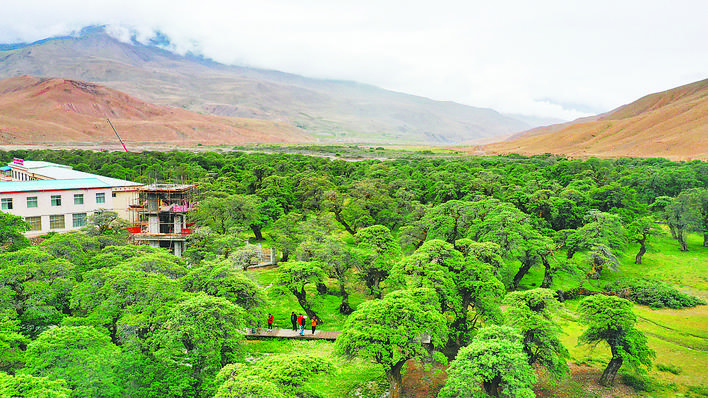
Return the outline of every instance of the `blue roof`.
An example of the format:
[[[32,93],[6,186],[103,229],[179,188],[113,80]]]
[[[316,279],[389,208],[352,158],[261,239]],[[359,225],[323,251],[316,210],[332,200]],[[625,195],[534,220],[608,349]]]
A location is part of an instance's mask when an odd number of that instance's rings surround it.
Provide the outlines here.
[[[95,178],[87,178],[83,179],[48,180],[20,181],[0,182],[0,193],[22,192],[35,191],[61,190],[80,189],[111,188],[111,186]]]
[[[0,171],[10,171],[11,169],[11,167],[7,166],[2,166],[4,167],[0,167]]]

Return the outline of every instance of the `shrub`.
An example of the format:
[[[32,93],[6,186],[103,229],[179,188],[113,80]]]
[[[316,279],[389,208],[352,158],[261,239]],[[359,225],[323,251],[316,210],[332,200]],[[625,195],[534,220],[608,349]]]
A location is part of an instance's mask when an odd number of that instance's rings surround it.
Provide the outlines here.
[[[708,387],[700,386],[688,386],[688,392],[690,393],[685,396],[688,397],[693,397],[694,395],[691,394],[696,394],[695,396],[700,397],[708,397]]]
[[[666,307],[674,309],[687,308],[706,304],[702,300],[679,291],[672,286],[663,282],[646,279],[632,279],[624,281],[619,281],[610,286],[608,290],[621,291],[626,294],[626,297],[639,304],[646,305],[654,309],[662,308]]]
[[[645,375],[641,375],[628,373],[622,373],[622,383],[633,388],[636,391],[650,392],[657,391],[659,387],[656,382],[649,377]]]
[[[680,366],[668,364],[658,364],[658,363],[655,365],[658,371],[667,372],[674,374],[674,375],[678,375],[682,373],[682,369]]]

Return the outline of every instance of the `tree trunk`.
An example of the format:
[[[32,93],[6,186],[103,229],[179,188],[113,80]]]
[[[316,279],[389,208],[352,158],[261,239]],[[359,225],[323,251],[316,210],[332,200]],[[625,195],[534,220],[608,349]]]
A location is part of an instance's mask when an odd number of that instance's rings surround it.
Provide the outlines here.
[[[337,211],[338,212],[333,212],[336,220],[341,224],[344,226],[345,230],[351,234],[352,236],[356,234],[356,233],[341,216],[341,212]]]
[[[342,300],[340,306],[339,305],[339,310],[341,314],[348,315],[352,313],[353,311],[349,303],[349,295],[347,291],[346,290],[345,285],[341,280],[339,285],[340,289],[340,292],[342,296]]]
[[[307,300],[307,295],[303,288],[301,291],[293,290],[290,291],[297,297],[298,302],[305,312],[310,320],[314,317],[320,318],[316,314],[312,309],[311,306]]]
[[[548,288],[552,285],[553,279],[553,271],[549,262],[547,256],[541,256],[542,262],[544,266],[544,277],[540,287],[543,288]]]
[[[406,361],[398,361],[391,369],[386,371],[386,375],[389,382],[389,398],[401,398],[401,393],[402,381],[401,370]]]
[[[283,250],[282,252],[282,256],[281,261],[283,262],[287,262],[289,258],[289,250]]]
[[[618,371],[622,365],[624,359],[620,357],[613,357],[608,364],[601,377],[599,381],[601,385],[606,386],[611,386],[614,384],[614,380]]]
[[[639,242],[640,244],[640,248],[635,258],[635,264],[641,264],[642,258],[642,257],[646,252],[646,247],[644,239]]]
[[[531,259],[526,259],[528,260],[522,262],[522,265],[519,270],[514,277],[513,282],[513,286],[514,290],[518,289],[520,282],[523,278],[528,272],[533,264],[533,260]]]
[[[534,339],[534,333],[531,329],[525,333],[523,345],[524,344],[523,350],[526,354],[528,358],[528,364],[533,365],[538,359],[538,354],[533,352],[530,347],[532,347]]]
[[[382,298],[382,293],[379,287],[380,279],[378,278],[377,277],[374,281],[374,286],[373,284],[372,292],[375,297],[375,298],[380,299]]]
[[[668,224],[672,238],[675,239],[677,239],[677,235],[675,227],[673,223],[669,222],[668,223]]]
[[[317,282],[316,288],[319,294],[323,294],[321,295],[327,294],[328,290],[327,287],[324,283],[320,282],[318,284]]]
[[[704,233],[704,240],[703,245],[704,247],[708,247],[708,233]]]
[[[568,248],[567,253],[567,259],[569,260],[573,258],[575,252],[575,248]]]
[[[683,228],[677,228],[677,239],[680,245],[680,251],[688,251],[686,240],[685,240]]]
[[[498,397],[499,395],[499,388],[501,381],[501,377],[500,375],[496,375],[491,381],[483,381],[483,386],[486,393],[491,396]]]
[[[262,227],[252,224],[251,223],[250,227],[255,236],[256,241],[263,241],[264,239],[262,235],[261,228]]]

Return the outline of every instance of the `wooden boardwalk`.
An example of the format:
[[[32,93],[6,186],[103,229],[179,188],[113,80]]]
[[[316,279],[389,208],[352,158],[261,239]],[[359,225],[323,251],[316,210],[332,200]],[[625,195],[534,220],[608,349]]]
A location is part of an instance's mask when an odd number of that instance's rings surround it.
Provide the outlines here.
[[[310,328],[306,328],[303,335],[301,336],[298,331],[294,331],[290,329],[279,329],[275,328],[270,331],[263,328],[254,330],[248,327],[244,334],[247,339],[260,338],[282,338],[293,339],[316,340],[324,340],[335,341],[336,339],[341,333],[340,331],[316,330],[315,334],[313,335]]]

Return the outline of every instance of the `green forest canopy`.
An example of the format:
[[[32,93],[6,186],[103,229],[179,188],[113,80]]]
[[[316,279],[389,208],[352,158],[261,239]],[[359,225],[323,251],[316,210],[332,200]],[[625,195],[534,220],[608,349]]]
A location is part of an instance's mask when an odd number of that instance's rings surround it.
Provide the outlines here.
[[[701,162],[672,162],[662,159],[571,160],[555,156],[474,158],[411,156],[385,161],[369,159],[355,162],[300,155],[229,152],[183,152],[103,153],[74,150],[0,152],[0,161],[9,162],[15,157],[69,164],[79,170],[143,182],[190,182],[200,186],[202,206],[192,215],[197,227],[183,260],[147,247],[125,246],[126,240],[74,233],[55,235],[38,247],[16,246],[18,224],[4,223],[0,235],[0,289],[1,339],[0,388],[12,389],[21,380],[34,387],[44,378],[56,381],[54,395],[97,396],[96,390],[112,396],[235,396],[239,385],[283,395],[317,396],[304,379],[288,373],[271,381],[248,362],[239,329],[258,322],[275,301],[298,299],[303,307],[318,304],[317,297],[341,297],[329,314],[317,313],[326,327],[342,328],[351,347],[361,343],[361,333],[350,335],[345,316],[364,301],[383,300],[393,292],[425,288],[433,295],[417,296],[424,312],[437,311],[442,317],[428,317],[448,330],[447,341],[437,345],[450,358],[473,342],[482,328],[508,323],[528,340],[513,355],[547,366],[554,374],[565,373],[567,353],[556,336],[559,328],[546,308],[507,299],[516,310],[504,315],[500,302],[507,293],[533,287],[528,278],[534,271],[543,275],[541,286],[573,296],[582,290],[640,291],[626,286],[642,286],[641,295],[625,294],[626,298],[658,307],[700,305],[666,284],[640,280],[622,285],[602,284],[631,243],[640,243],[647,257],[656,252],[643,244],[658,238],[657,222],[663,222],[681,250],[707,250],[699,245],[689,246],[679,237],[697,233],[708,241],[708,164]],[[257,281],[247,277],[243,239],[262,240],[282,252],[284,261],[318,277],[271,288],[265,296]],[[52,350],[96,364],[100,383],[63,358],[45,359]],[[318,357],[302,365],[314,374],[330,374],[336,361],[329,357]],[[504,395],[504,384],[478,375],[487,384],[478,390]],[[350,294],[360,297],[350,307]],[[355,310],[351,320],[365,316]]]

